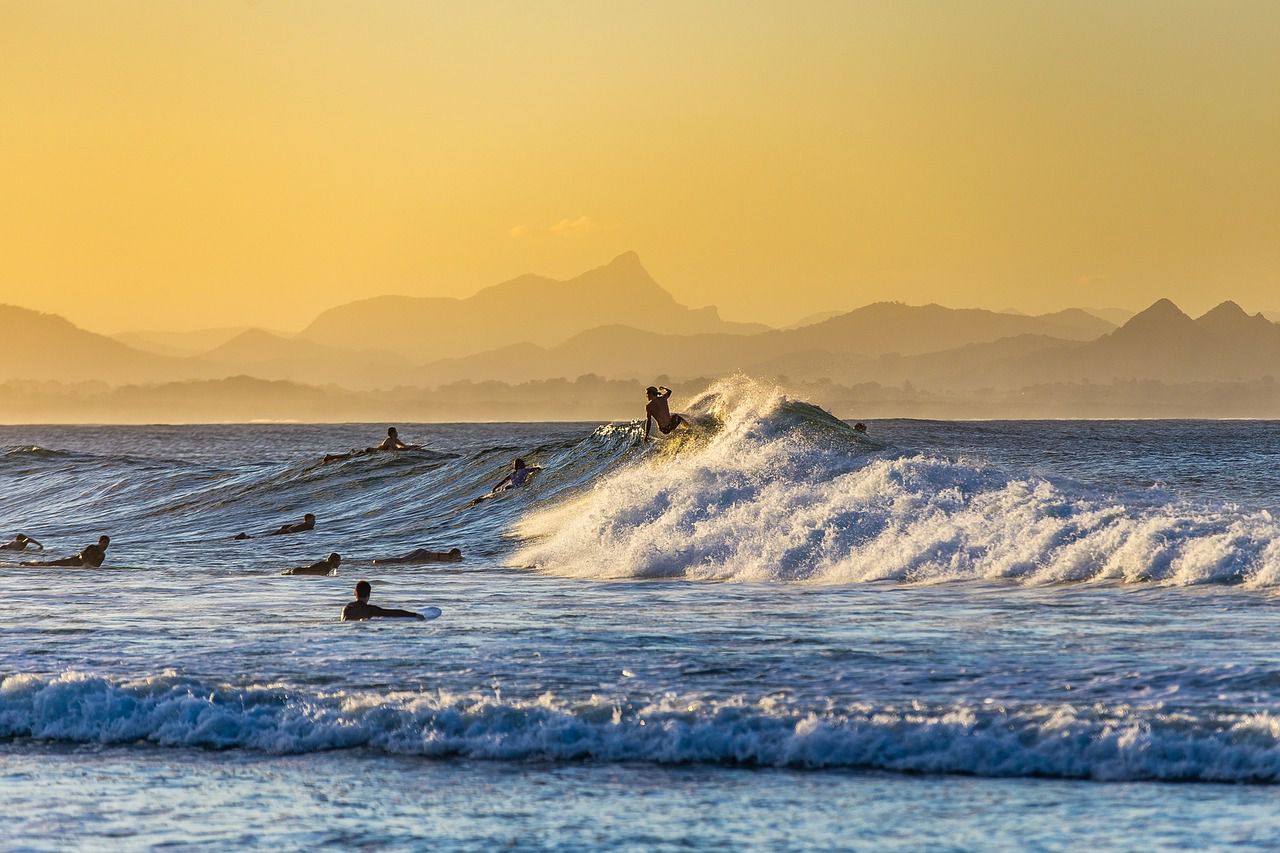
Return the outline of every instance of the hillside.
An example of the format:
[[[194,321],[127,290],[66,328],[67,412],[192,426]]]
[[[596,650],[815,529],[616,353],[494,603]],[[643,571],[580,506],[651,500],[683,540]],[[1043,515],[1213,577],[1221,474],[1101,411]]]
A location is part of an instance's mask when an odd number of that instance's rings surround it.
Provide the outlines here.
[[[111,338],[81,329],[58,315],[46,314],[10,305],[0,305],[0,327],[5,329],[3,354],[0,358],[0,381],[14,379],[70,381],[99,380],[110,382],[152,381],[210,375],[199,365],[192,365],[183,360],[140,351]]]
[[[488,288],[466,299],[388,296],[358,301],[325,311],[298,335],[301,339],[354,349],[371,348],[390,350],[406,358],[423,361],[463,356],[517,343],[553,346],[586,329],[616,324],[680,335],[713,332],[748,334],[765,330],[763,326],[722,321],[714,308],[691,309],[679,303],[650,277],[635,253],[627,252],[608,264],[563,282],[529,274]]]

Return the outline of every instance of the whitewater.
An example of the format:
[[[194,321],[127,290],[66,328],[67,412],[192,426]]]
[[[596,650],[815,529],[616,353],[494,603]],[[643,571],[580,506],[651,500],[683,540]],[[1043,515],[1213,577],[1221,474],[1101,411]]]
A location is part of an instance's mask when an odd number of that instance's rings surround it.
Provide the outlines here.
[[[1112,846],[1141,836],[1146,846],[1275,847],[1274,785],[1280,781],[1280,522],[1280,424],[1269,422],[874,422],[866,434],[780,388],[736,376],[676,405],[696,428],[645,444],[640,423],[396,425],[428,450],[320,463],[324,454],[374,444],[386,425],[0,426],[0,536],[29,533],[60,557],[110,533],[107,567],[98,571],[23,568],[20,555],[0,555],[7,596],[0,626],[0,798],[11,806],[8,845],[145,847],[184,840],[290,850],[359,840],[387,846],[672,847]],[[361,577],[383,606],[444,609],[433,623],[340,623],[336,617]],[[472,506],[519,456],[544,469],[527,488]],[[376,566],[371,560],[421,547],[463,549],[461,564]],[[281,577],[278,572],[333,552],[344,555],[336,577]],[[319,517],[314,532],[239,541],[306,513]]]

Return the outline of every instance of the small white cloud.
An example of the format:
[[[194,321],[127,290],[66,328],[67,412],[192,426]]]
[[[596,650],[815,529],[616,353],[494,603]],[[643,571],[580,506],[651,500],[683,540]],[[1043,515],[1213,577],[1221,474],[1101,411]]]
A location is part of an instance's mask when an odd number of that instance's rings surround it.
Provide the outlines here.
[[[508,230],[509,236],[514,239],[520,239],[528,236],[530,232],[530,228],[526,225],[521,224],[513,227]]]
[[[588,216],[583,215],[573,219],[563,219],[551,226],[548,230],[553,235],[564,237],[582,237],[599,230],[601,226]]]

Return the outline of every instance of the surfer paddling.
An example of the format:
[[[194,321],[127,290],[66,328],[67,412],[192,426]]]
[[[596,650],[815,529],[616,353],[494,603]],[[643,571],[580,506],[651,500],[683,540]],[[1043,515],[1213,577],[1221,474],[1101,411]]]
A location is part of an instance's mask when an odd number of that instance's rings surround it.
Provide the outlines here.
[[[649,442],[652,424],[656,422],[659,431],[664,435],[669,434],[682,425],[687,425],[687,422],[681,414],[671,414],[668,401],[671,395],[672,391],[664,386],[649,386],[646,390],[647,399],[644,441]]]
[[[0,544],[0,551],[23,551],[30,546],[42,551],[44,550],[43,545],[33,538],[19,532],[11,542]]]
[[[332,553],[324,560],[319,561],[308,566],[291,568],[283,571],[281,575],[294,575],[327,576],[336,574],[341,562],[340,553]]]
[[[380,558],[372,560],[374,565],[391,564],[428,563],[462,562],[463,558],[461,550],[455,547],[446,552],[432,551],[424,547],[418,548],[407,554],[398,557]]]
[[[399,439],[397,427],[388,427],[386,438],[379,445],[361,450],[354,450],[344,453],[328,454],[323,458],[323,463],[329,463],[374,453],[403,451],[420,449],[425,445],[419,444],[408,444]]]
[[[344,607],[341,617],[341,621],[361,621],[373,618],[411,618],[421,620],[427,619],[423,614],[405,610],[384,608],[367,603],[371,593],[371,586],[368,581],[362,580],[357,583],[355,590],[356,600],[349,603]]]
[[[102,535],[97,542],[86,547],[80,552],[74,556],[52,561],[32,561],[22,564],[28,566],[46,567],[97,568],[102,566],[110,540],[108,536]]]
[[[287,523],[275,530],[269,531],[262,535],[283,535],[301,533],[314,529],[316,521],[316,516],[310,513],[305,513],[302,522],[291,523]],[[249,534],[243,532],[234,537],[237,540],[244,540],[254,538]]]

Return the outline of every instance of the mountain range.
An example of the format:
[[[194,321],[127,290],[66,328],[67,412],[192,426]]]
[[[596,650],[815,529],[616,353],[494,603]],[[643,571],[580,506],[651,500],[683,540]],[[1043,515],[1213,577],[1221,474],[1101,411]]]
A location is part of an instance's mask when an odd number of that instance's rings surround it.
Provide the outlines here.
[[[1163,298],[1118,326],[1086,310],[1074,309],[1039,315],[882,302],[782,329],[724,321],[714,308],[685,307],[653,280],[634,253],[625,253],[604,266],[563,282],[529,274],[486,289],[465,300],[390,296],[350,303],[324,311],[296,336],[250,328],[184,333],[137,332],[112,338],[77,327],[61,317],[0,305],[0,321],[6,330],[0,379],[70,382],[99,381],[114,385],[251,377],[356,390],[433,387],[459,381],[521,382],[590,375],[647,383],[664,374],[670,382],[737,372],[809,382],[903,384],[954,394],[1080,382],[1155,381],[1166,383],[1253,382],[1280,375],[1280,326],[1229,301],[1194,319]]]

